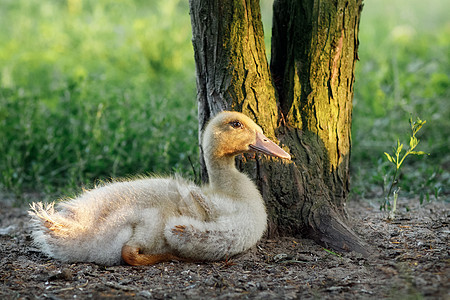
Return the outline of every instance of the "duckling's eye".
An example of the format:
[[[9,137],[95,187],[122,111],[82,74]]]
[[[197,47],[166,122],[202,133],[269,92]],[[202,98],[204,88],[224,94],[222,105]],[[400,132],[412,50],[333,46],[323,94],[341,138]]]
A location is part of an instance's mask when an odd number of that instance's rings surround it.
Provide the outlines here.
[[[243,124],[240,122],[236,120],[237,121],[233,121],[229,123],[232,127],[236,129],[243,128]]]

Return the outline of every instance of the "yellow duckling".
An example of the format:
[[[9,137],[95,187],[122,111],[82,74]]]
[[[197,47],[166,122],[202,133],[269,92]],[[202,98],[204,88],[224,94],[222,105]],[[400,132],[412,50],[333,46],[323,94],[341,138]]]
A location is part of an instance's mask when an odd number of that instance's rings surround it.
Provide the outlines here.
[[[208,185],[201,187],[177,177],[173,178],[146,178],[130,181],[114,182],[86,192],[73,199],[55,204],[32,203],[30,213],[32,217],[34,242],[48,255],[65,262],[92,262],[105,265],[115,265],[123,261],[131,265],[147,265],[169,260],[202,261],[211,261],[224,259],[244,251],[255,245],[262,236],[267,226],[267,216],[263,200],[254,183],[245,175],[235,168],[234,158],[237,154],[256,151],[290,160],[290,155],[264,136],[261,128],[245,115],[235,112],[221,112],[209,122],[203,135],[205,159],[210,181]]]

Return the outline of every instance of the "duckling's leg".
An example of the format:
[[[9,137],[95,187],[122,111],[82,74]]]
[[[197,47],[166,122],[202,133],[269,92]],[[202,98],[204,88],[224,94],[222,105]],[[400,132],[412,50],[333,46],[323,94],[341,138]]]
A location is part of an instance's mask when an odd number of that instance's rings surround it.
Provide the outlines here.
[[[124,245],[121,254],[122,258],[127,264],[135,266],[144,265],[152,265],[157,263],[170,261],[175,260],[182,261],[186,261],[186,259],[181,258],[174,255],[170,253],[156,254],[146,254],[140,253],[141,249],[140,248],[127,245]]]

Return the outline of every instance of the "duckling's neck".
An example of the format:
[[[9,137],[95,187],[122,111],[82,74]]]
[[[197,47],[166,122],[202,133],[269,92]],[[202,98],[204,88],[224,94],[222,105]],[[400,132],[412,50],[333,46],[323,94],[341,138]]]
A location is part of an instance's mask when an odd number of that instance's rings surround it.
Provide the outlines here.
[[[234,198],[241,198],[249,192],[249,190],[257,190],[254,184],[247,176],[236,169],[234,157],[225,157],[210,159],[205,158],[209,177],[209,183],[210,187],[213,191],[223,193],[229,195]]]

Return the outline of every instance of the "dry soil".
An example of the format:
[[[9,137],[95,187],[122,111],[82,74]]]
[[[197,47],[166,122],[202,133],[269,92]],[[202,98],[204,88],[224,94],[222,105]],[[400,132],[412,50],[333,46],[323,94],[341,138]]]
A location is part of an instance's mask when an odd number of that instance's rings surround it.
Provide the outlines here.
[[[417,199],[402,199],[398,216],[394,221],[387,221],[385,213],[378,210],[376,202],[372,206],[370,201],[349,202],[348,212],[355,231],[364,238],[375,254],[365,258],[353,253],[333,253],[309,240],[298,237],[285,237],[277,239],[264,239],[253,249],[226,262],[206,263],[191,263],[173,262],[141,267],[122,266],[106,267],[90,263],[67,264],[48,258],[35,248],[30,237],[29,220],[26,207],[17,208],[0,201],[0,248],[1,252],[0,271],[0,299],[84,299],[95,298],[178,299],[333,299],[406,299],[411,298],[450,299],[449,220],[450,202],[433,202],[420,206]],[[405,211],[406,203],[411,211]]]

